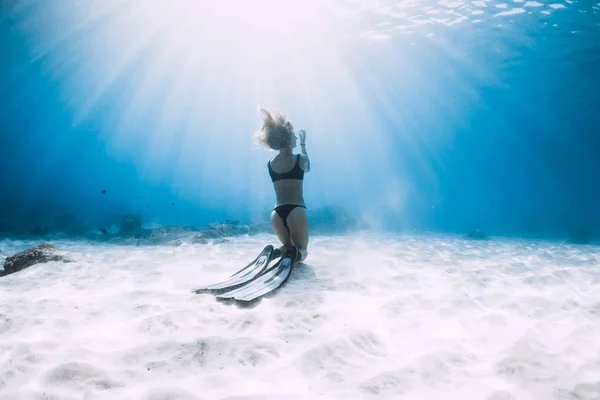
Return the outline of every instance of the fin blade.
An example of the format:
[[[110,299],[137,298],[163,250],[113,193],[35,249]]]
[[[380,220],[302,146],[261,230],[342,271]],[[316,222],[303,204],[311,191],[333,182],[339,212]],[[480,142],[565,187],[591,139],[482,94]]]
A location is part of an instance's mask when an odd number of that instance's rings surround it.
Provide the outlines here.
[[[200,287],[192,291],[197,294],[217,292],[241,286],[257,278],[268,268],[268,264],[272,261],[273,247],[272,245],[267,245],[255,260],[239,271],[230,276],[230,278],[224,281],[209,285]]]
[[[288,250],[281,258],[276,265],[270,268],[256,279],[246,284],[217,296],[222,299],[233,299],[246,302],[252,301],[273,291],[285,284],[291,273],[298,254],[297,249],[293,247],[293,250]]]

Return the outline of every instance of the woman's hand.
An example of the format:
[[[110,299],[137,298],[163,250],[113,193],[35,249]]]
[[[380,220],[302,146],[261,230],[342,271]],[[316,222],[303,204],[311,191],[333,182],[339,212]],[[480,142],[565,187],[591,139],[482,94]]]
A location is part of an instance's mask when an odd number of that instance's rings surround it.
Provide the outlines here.
[[[299,130],[300,145],[305,145],[306,143],[306,132],[303,130]]]

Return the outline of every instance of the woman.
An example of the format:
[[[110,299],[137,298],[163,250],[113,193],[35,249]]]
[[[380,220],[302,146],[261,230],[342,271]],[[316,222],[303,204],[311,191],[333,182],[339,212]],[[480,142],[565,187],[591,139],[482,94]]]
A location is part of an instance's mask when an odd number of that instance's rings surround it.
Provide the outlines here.
[[[308,218],[303,196],[303,181],[304,173],[310,171],[310,162],[306,150],[306,133],[302,129],[298,133],[302,154],[294,154],[292,150],[296,147],[298,138],[291,123],[280,113],[271,113],[262,109],[264,117],[263,126],[258,137],[258,142],[280,152],[267,163],[268,171],[274,186],[276,197],[276,205],[271,214],[270,222],[273,230],[283,244],[280,249],[283,253],[286,247],[294,246],[298,249],[299,255],[298,261],[305,260],[308,254],[307,248],[309,239],[308,230]]]

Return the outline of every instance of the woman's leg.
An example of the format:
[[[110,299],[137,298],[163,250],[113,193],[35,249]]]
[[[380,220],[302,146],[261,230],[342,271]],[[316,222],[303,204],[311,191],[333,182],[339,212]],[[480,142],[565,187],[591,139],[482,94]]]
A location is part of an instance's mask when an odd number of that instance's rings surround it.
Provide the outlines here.
[[[309,241],[307,209],[303,207],[295,207],[289,214],[286,221],[289,228],[289,233],[292,244],[298,248],[300,255],[299,261],[305,260],[308,255],[308,251],[307,249]]]
[[[283,245],[284,246],[288,247],[293,245],[292,242],[289,229],[285,226],[284,222],[274,209],[271,214],[270,221],[271,226],[274,232],[277,236]]]

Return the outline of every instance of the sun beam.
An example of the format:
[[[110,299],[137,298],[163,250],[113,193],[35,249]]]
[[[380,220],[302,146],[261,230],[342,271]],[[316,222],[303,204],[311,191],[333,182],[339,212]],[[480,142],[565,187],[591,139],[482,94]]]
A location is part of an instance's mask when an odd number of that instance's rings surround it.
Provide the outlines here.
[[[411,4],[384,0],[233,0],[205,1],[121,0],[66,2],[33,2],[22,10],[32,15],[25,29],[35,45],[34,56],[43,59],[46,74],[60,84],[60,94],[75,126],[84,123],[93,124],[91,131],[116,157],[132,161],[149,180],[170,185],[204,202],[226,201],[232,197],[248,198],[251,204],[263,205],[272,198],[267,181],[253,172],[264,168],[264,153],[252,152],[252,134],[259,124],[258,107],[283,109],[299,129],[308,130],[314,164],[327,163],[328,174],[313,176],[314,184],[306,193],[333,204],[354,195],[353,187],[367,187],[378,202],[385,197],[392,207],[400,208],[402,176],[397,176],[398,185],[391,185],[384,175],[374,177],[362,170],[361,159],[376,159],[379,169],[389,171],[399,157],[391,145],[395,135],[416,135],[417,129],[390,129],[383,125],[391,120],[396,128],[415,118],[406,102],[430,104],[428,64],[414,61],[425,52],[411,49],[405,31],[418,29],[402,11]],[[320,193],[318,188],[331,186],[335,176],[352,176],[353,183],[330,193]],[[332,149],[344,162],[330,162]],[[223,157],[235,157],[235,162],[223,163]]]

